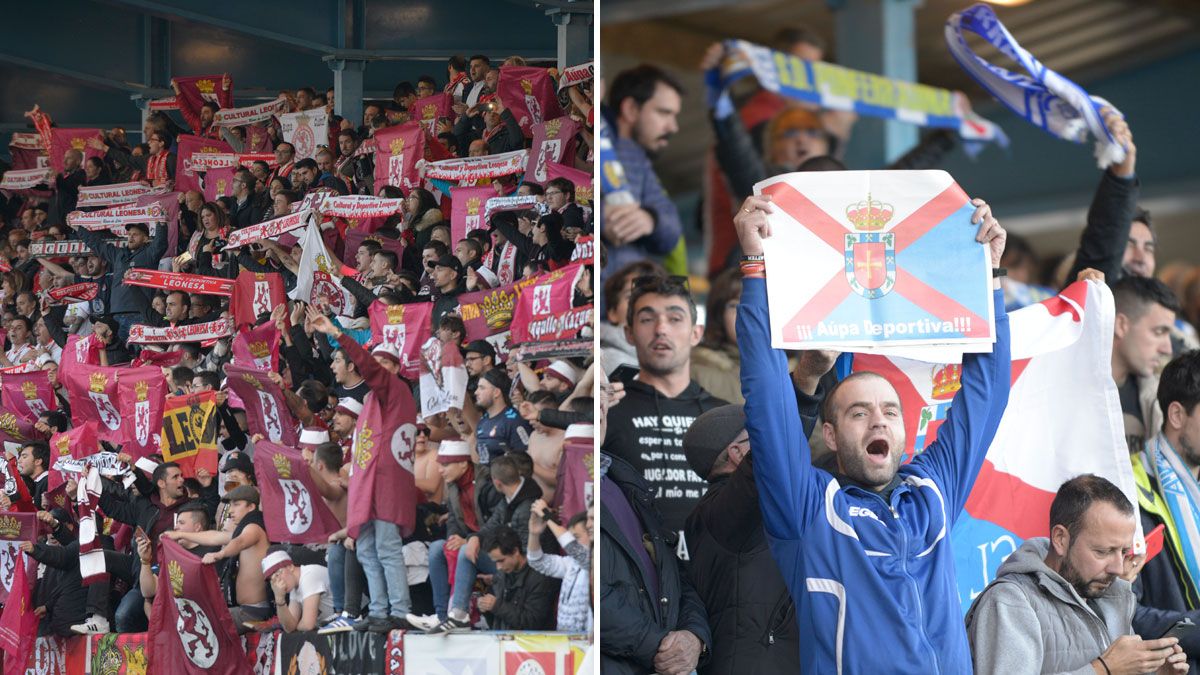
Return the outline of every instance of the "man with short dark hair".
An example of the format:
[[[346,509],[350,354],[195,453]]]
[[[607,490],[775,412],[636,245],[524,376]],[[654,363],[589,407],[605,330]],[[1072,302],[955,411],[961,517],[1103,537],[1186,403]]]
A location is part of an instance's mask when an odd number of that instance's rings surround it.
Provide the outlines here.
[[[449,58],[447,63],[448,83],[443,90],[452,96],[455,104],[463,103],[468,88],[471,83],[471,78],[467,71],[467,60],[462,54],[455,54]]]
[[[284,141],[275,145],[274,152],[277,165],[276,169],[272,171],[268,184],[277,177],[290,178],[294,168],[295,148],[291,143]]]
[[[530,567],[522,546],[523,542],[511,527],[503,526],[492,533],[486,546],[487,554],[496,569],[491,591],[478,600],[479,609],[489,617],[489,629],[504,631],[520,630],[545,631],[555,629],[554,617],[560,580],[548,577]]]
[[[678,131],[677,117],[681,109],[683,88],[673,77],[655,66],[642,65],[636,68],[618,73],[609,90],[609,104],[603,111],[615,132],[614,148],[623,168],[633,202],[612,207],[602,206],[602,235],[608,245],[608,264],[604,270],[604,276],[636,260],[651,258],[661,263],[664,256],[674,250],[681,236],[681,225],[678,211],[665,192],[651,164],[651,160],[666,147],[671,136]]]
[[[17,459],[18,472],[25,481],[30,493],[34,506],[39,509],[47,508],[42,502],[42,496],[48,489],[48,482],[50,463],[50,447],[45,441],[30,441],[22,447]]]
[[[1200,351],[1194,350],[1180,355],[1169,363],[1158,378],[1157,403],[1162,412],[1163,422],[1160,431],[1131,457],[1143,533],[1163,527],[1161,553],[1144,563],[1133,586],[1138,603],[1132,624],[1136,632],[1144,636],[1160,635],[1184,617],[1200,623],[1200,540],[1196,535],[1200,522],[1200,484],[1197,480],[1200,460]],[[1180,641],[1193,669],[1200,665],[1200,634],[1188,633]]]
[[[432,279],[435,285],[435,289],[432,295],[434,302],[432,321],[434,326],[438,325],[442,317],[447,313],[454,310],[458,305],[458,296],[462,293],[463,265],[459,260],[451,255],[442,255],[432,269]]]
[[[475,404],[483,412],[476,426],[475,443],[480,465],[487,466],[494,459],[510,452],[526,452],[529,442],[530,426],[509,402],[510,379],[503,369],[495,368],[481,373],[474,395]]]
[[[261,222],[267,205],[256,192],[257,179],[249,170],[241,169],[234,174],[232,184],[233,192],[232,196],[222,198],[228,208],[230,225],[234,229],[240,229]]]
[[[1186,658],[1175,637],[1144,640],[1133,632],[1131,620],[1136,602],[1127,575],[1127,555],[1132,549],[1136,522],[1133,506],[1121,490],[1103,477],[1088,474],[1075,477],[1060,487],[1050,507],[1050,537],[1028,539],[1000,566],[995,580],[976,598],[966,618],[974,668],[979,673],[1041,672],[1046,673],[1105,673],[1188,672]]]
[[[588,214],[583,207],[576,203],[576,187],[573,182],[566,178],[558,177],[547,182],[544,192],[547,206],[554,212],[561,214],[563,218],[562,229],[574,228],[580,230],[586,230],[585,224],[588,219]]]
[[[703,493],[705,482],[689,469],[682,445],[683,435],[699,414],[728,403],[713,396],[690,379],[690,352],[699,342],[703,328],[697,324],[696,308],[689,289],[679,280],[653,275],[635,280],[629,303],[626,338],[636,349],[640,371],[637,380],[625,382],[626,397],[609,412],[608,432],[601,450],[632,465],[659,493],[657,507],[663,521],[678,540],[673,543],[681,560],[688,560],[687,546],[683,533],[685,520]]]
[[[1111,368],[1119,393],[1128,448],[1131,453],[1140,452],[1146,441],[1162,427],[1162,412],[1156,401],[1158,386],[1157,371],[1172,355],[1171,334],[1179,304],[1173,292],[1159,280],[1145,277],[1128,276],[1112,285],[1116,313]]]
[[[486,76],[491,69],[490,59],[485,55],[477,54],[470,57],[469,62],[470,88],[463,102],[468,108],[476,106],[479,102],[479,97],[486,91]]]

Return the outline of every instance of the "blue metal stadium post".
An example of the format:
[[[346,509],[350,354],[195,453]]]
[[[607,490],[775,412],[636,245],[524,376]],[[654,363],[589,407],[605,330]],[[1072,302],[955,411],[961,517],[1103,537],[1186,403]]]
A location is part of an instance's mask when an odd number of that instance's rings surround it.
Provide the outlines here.
[[[326,57],[326,61],[334,73],[335,103],[335,113],[351,121],[356,126],[361,123],[363,107],[363,81],[366,61],[362,60],[331,58]]]

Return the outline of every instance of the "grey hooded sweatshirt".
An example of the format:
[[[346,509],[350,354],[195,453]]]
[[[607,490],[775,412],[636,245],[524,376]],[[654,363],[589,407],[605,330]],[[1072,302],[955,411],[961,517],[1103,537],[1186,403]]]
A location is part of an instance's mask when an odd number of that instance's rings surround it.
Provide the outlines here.
[[[1044,563],[1050,545],[1047,538],[1028,539],[1000,566],[996,578],[975,601],[968,613],[966,619],[975,672],[982,675],[1028,673],[1077,673],[1081,675],[1095,675],[1090,663],[1099,656],[1121,635],[1131,634],[1135,600],[1131,585],[1122,579],[1116,579],[1099,599],[1085,601],[1068,582]]]

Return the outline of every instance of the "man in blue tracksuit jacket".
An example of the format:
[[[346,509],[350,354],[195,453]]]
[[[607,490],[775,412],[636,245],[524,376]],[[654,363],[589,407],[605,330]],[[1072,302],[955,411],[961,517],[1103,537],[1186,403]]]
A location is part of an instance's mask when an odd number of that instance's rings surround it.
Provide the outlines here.
[[[962,385],[934,444],[910,464],[900,467],[906,437],[897,392],[883,377],[867,372],[846,378],[827,395],[823,410],[823,436],[839,462],[837,475],[812,467],[784,352],[771,349],[765,279],[746,277],[737,317],[742,388],[763,517],[771,548],[796,603],[803,673],[972,673],[972,664],[957,591],[952,548],[947,537],[965,503],[1008,401],[1011,368],[1008,319],[998,281],[994,293],[997,339],[991,354],[964,355]],[[770,236],[765,214],[772,209],[770,198],[751,196],[734,219],[745,255],[762,254],[762,236]],[[993,268],[998,267],[1006,235],[982,200],[976,200],[977,241],[989,243]]]

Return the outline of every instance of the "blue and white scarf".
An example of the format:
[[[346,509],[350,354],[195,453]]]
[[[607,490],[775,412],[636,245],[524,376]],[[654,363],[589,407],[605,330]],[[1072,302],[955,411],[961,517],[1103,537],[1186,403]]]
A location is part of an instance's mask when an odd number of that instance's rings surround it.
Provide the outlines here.
[[[719,119],[727,112],[720,96],[733,82],[752,74],[764,89],[793,100],[817,105],[824,109],[850,111],[866,116],[897,120],[925,127],[953,129],[968,141],[993,141],[1007,147],[1007,138],[998,126],[972,112],[965,94],[817,61],[810,61],[741,40],[727,40],[726,56],[719,68],[706,74],[710,104],[717,108]]]
[[[960,66],[1004,105],[1054,136],[1077,143],[1085,143],[1090,135],[1096,138],[1095,156],[1101,169],[1124,160],[1125,150],[1110,133],[1101,116],[1100,108],[1112,105],[1100,97],[1091,96],[1074,82],[1049,69],[1018,44],[988,5],[979,4],[953,15],[946,21],[945,36],[949,50]],[[1029,75],[1017,74],[988,62],[973,52],[966,42],[963,30],[977,34],[1021,66]]]
[[[1151,460],[1144,468],[1154,472],[1163,498],[1167,505],[1174,523],[1185,566],[1195,588],[1200,577],[1200,486],[1182,459],[1160,433],[1147,448]]]

